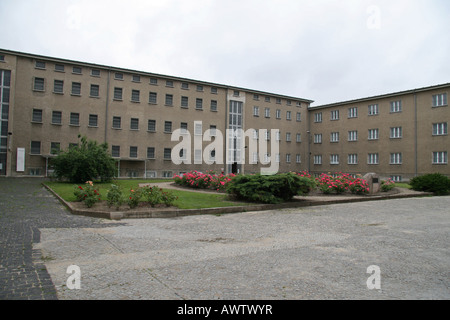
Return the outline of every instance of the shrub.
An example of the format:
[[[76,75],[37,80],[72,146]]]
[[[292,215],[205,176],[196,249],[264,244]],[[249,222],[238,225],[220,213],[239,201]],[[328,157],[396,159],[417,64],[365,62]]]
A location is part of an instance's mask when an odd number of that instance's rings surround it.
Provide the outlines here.
[[[80,142],[78,145],[70,147],[67,151],[62,151],[53,159],[51,163],[54,167],[54,174],[59,179],[66,179],[74,183],[82,183],[86,181],[91,181],[99,179],[103,182],[111,180],[115,172],[115,163],[113,158],[108,153],[108,145],[105,143],[99,145],[96,141],[92,140],[88,141],[86,137],[82,137]]]
[[[349,191],[354,194],[364,194],[369,191],[367,183],[364,179],[360,178],[355,178],[348,174],[342,173],[340,172],[335,175],[335,177],[324,173],[320,175],[320,177],[316,178],[317,186],[319,190],[326,194],[335,193],[340,194]]]
[[[122,192],[118,186],[113,184],[112,184],[107,194],[107,198],[106,200],[109,208],[110,207],[115,206],[117,209],[122,205],[123,201],[123,197]]]
[[[195,171],[190,172],[186,173],[181,176],[175,175],[173,179],[176,184],[193,188],[206,189],[210,189],[218,191],[222,191],[226,190],[226,186],[231,180],[235,175],[231,174],[226,175],[222,174],[218,175],[211,171],[206,173]]]
[[[428,174],[420,176],[415,177],[410,180],[410,184],[413,190],[419,191],[432,192],[436,195],[444,195],[450,193],[450,179],[442,174],[438,173]]]
[[[92,183],[92,181],[87,181],[84,187],[80,186],[75,186],[74,195],[76,196],[77,200],[77,201],[84,202],[87,207],[90,208],[96,203],[101,200],[101,197],[99,193]]]
[[[139,188],[135,190],[131,189],[127,200],[127,203],[131,209],[135,208],[138,206],[141,196],[141,189]]]
[[[142,188],[142,193],[144,197],[147,201],[153,207],[158,204],[163,203],[162,191],[159,187],[155,186],[154,187],[148,186]]]
[[[386,179],[388,180],[383,180],[381,183],[381,191],[383,192],[387,192],[391,190],[395,187],[395,182],[390,179]]]
[[[290,200],[296,195],[308,193],[313,188],[314,184],[309,178],[300,176],[294,173],[282,173],[284,174],[269,175],[269,176],[257,174],[255,175],[240,175],[233,177],[230,184],[227,187],[227,192],[235,196],[239,199],[250,201],[268,203],[279,203]]]

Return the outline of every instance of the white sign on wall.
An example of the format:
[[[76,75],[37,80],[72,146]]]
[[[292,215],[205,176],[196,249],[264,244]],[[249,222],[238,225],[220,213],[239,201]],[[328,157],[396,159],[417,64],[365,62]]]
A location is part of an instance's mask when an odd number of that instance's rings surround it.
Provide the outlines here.
[[[25,170],[25,148],[17,148],[17,158],[16,171],[19,172],[24,172]]]

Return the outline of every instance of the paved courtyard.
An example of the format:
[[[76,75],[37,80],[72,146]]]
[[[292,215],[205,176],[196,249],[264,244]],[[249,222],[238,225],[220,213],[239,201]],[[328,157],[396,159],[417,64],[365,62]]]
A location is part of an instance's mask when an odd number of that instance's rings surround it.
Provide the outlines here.
[[[450,231],[450,197],[429,197],[329,205],[325,206],[220,215],[193,216],[165,219],[136,219],[113,221],[72,215],[40,185],[40,179],[0,179],[0,299],[271,299],[450,299],[450,253],[448,243]],[[75,265],[81,273],[68,273],[68,267]],[[368,271],[369,266],[376,266],[380,272]]]

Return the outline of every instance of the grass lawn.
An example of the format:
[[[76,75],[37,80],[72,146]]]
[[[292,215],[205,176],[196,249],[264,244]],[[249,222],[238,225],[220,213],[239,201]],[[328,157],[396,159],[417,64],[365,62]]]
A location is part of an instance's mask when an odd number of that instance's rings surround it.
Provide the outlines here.
[[[396,182],[395,185],[395,187],[402,188],[412,189],[411,188],[411,186],[407,183]]]
[[[209,208],[234,206],[249,205],[247,203],[227,201],[228,197],[226,194],[206,193],[193,192],[169,189],[165,189],[165,191],[169,191],[175,194],[178,198],[173,205],[181,209],[190,209]],[[94,183],[94,185],[100,194],[102,199],[106,200],[107,193],[110,188],[111,184],[117,184],[121,189],[124,196],[128,195],[130,189],[136,189],[140,183],[149,183],[168,182],[173,180],[169,179],[167,180],[118,180],[108,183]],[[73,192],[76,184],[63,182],[50,181],[45,183],[66,201],[71,202],[76,201],[76,198]]]

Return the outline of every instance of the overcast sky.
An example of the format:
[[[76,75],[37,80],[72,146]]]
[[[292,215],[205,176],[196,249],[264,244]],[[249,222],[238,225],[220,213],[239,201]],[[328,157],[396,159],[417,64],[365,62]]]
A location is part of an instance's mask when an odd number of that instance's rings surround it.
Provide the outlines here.
[[[314,100],[317,105],[412,89],[450,82],[450,0],[341,0],[337,1],[311,0],[83,0],[0,0],[0,20],[3,28],[0,34],[0,48],[67,59],[157,73],[265,91]]]

